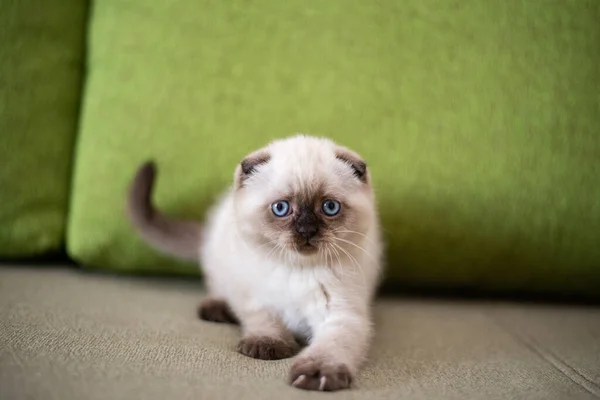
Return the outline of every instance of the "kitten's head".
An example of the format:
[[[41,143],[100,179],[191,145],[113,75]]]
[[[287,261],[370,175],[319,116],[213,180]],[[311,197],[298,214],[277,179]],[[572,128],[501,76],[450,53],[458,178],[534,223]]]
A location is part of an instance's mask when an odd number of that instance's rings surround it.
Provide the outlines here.
[[[333,261],[335,253],[342,254],[353,243],[362,239],[375,221],[375,210],[369,172],[365,163],[356,153],[329,140],[305,136],[295,136],[290,138],[276,141],[266,147],[248,155],[237,167],[234,179],[236,218],[242,233],[246,237],[274,256],[304,262],[315,260],[322,262]]]

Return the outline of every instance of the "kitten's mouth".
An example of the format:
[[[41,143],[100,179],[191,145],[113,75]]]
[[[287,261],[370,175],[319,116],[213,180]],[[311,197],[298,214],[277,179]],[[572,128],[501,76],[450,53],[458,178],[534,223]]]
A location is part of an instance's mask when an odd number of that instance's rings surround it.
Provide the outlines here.
[[[307,241],[302,243],[298,243],[297,246],[299,252],[305,254],[311,254],[317,252],[318,250],[317,246],[309,241]]]

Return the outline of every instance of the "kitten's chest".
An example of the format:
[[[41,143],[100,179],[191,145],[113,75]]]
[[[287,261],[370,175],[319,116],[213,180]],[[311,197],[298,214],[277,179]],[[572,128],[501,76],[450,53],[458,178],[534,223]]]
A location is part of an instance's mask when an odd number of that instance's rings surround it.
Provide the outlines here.
[[[261,303],[266,307],[276,312],[284,321],[290,330],[301,335],[309,334],[310,328],[327,317],[329,297],[325,288],[328,276],[314,271],[307,271],[289,270],[282,268],[275,271],[266,277],[261,295]]]

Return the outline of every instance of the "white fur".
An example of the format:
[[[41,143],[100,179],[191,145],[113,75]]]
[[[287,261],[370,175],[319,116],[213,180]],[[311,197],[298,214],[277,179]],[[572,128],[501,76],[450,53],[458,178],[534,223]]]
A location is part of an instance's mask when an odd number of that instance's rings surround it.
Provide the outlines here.
[[[298,356],[317,358],[331,364],[345,364],[354,375],[366,357],[372,332],[370,304],[379,279],[382,247],[374,198],[370,183],[364,183],[355,177],[350,166],[336,158],[335,151],[341,148],[329,140],[305,136],[297,136],[271,143],[265,150],[271,155],[269,162],[258,167],[256,173],[246,180],[242,189],[231,188],[212,210],[206,223],[200,257],[210,296],[226,300],[240,320],[244,335],[265,335],[278,338],[286,338],[290,335],[305,337],[309,344]],[[337,243],[343,250],[310,256],[304,256],[284,246],[283,238],[260,244],[255,239],[263,228],[255,217],[288,190],[305,190],[305,185],[325,184],[329,191],[350,204],[358,215],[354,225],[358,233],[340,232]]]

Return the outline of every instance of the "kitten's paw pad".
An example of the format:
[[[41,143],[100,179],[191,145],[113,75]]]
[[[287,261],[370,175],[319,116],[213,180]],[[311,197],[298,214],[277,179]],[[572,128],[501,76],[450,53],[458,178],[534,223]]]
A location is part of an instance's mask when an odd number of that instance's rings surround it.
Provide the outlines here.
[[[303,357],[295,361],[291,367],[290,380],[291,385],[299,389],[321,391],[334,391],[350,388],[353,379],[348,367],[344,364],[333,363],[308,357]]]
[[[198,308],[198,317],[203,320],[208,321],[222,323],[230,323],[237,324],[238,320],[227,303],[223,300],[211,298],[204,299]]]
[[[298,344],[294,342],[289,342],[265,336],[250,336],[242,339],[239,343],[237,349],[239,352],[249,357],[265,360],[275,360],[287,358],[294,356],[298,352],[299,348]]]

